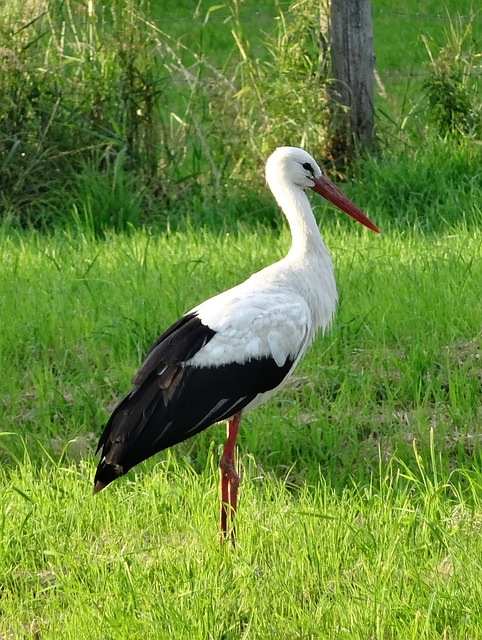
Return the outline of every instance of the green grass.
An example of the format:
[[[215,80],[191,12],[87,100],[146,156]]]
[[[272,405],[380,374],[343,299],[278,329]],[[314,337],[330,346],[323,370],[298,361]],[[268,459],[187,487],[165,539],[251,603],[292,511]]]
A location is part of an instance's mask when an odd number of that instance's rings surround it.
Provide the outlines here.
[[[112,404],[126,389],[142,354],[163,327],[192,305],[282,255],[289,243],[288,232],[241,226],[237,232],[196,231],[188,226],[166,234],[143,231],[97,237],[78,231],[57,231],[49,235],[3,231],[0,294],[2,304],[1,367],[6,374],[2,379],[0,578],[0,637],[87,638],[145,637],[150,638],[474,638],[482,636],[480,605],[480,526],[482,473],[480,439],[482,308],[479,303],[482,277],[482,240],[477,227],[463,222],[434,231],[406,230],[383,219],[380,209],[369,214],[386,232],[380,238],[340,219],[329,208],[316,207],[334,258],[342,303],[331,334],[317,340],[297,372],[294,384],[242,422],[238,451],[242,468],[237,549],[218,547],[217,463],[225,432],[221,425],[143,464],[95,498],[91,496],[95,440]]]
[[[56,102],[38,105],[37,86],[54,96],[44,81],[43,39],[28,45],[41,22],[8,33],[37,71],[20,77],[16,97],[26,95],[39,121],[24,117],[24,100],[5,98],[10,116],[32,125],[32,157],[15,143],[4,158],[4,174],[23,205],[28,202],[50,228],[48,234],[9,228],[17,213],[5,206],[2,214],[0,288],[0,414],[0,640],[106,638],[260,639],[482,639],[481,547],[482,505],[482,320],[481,151],[479,141],[440,139],[428,128],[418,80],[383,77],[386,71],[423,71],[425,56],[421,34],[442,47],[445,21],[397,15],[387,1],[372,2],[377,66],[389,94],[377,103],[396,123],[397,134],[383,130],[384,158],[364,158],[343,188],[383,231],[380,238],[312,199],[335,264],[341,304],[330,333],[317,339],[285,391],[242,420],[237,453],[242,472],[236,549],[218,544],[218,465],[225,429],[219,425],[138,466],[95,498],[91,495],[96,440],[114,404],[125,393],[141,358],[160,331],[190,307],[282,256],[290,240],[264,184],[260,147],[242,172],[247,141],[218,117],[208,121],[219,94],[197,92],[211,81],[205,59],[229,76],[238,55],[229,29],[235,26],[246,34],[254,59],[270,60],[264,44],[277,8],[269,1],[239,3],[239,24],[228,6],[189,2],[151,2],[153,22],[174,39],[168,41],[182,62],[163,75],[160,118],[153,101],[157,66],[175,60],[156,48],[162,40],[159,33],[130,60],[135,92],[128,92],[129,76],[117,73],[117,49],[104,41],[92,61],[82,38],[107,34],[100,21],[71,41],[69,9],[82,24],[86,4],[50,2],[50,8],[67,20],[65,45],[50,72],[97,80],[91,87],[75,80],[67,101],[86,88],[84,106],[101,105],[104,122],[91,157],[77,162],[73,176],[65,170],[64,146],[71,138],[55,131]],[[123,137],[130,126],[149,163],[140,179]],[[131,15],[118,5],[119,42],[144,38],[131,28]],[[193,67],[192,93],[177,75],[197,54],[205,61]],[[88,137],[73,100],[68,122]],[[447,10],[470,14],[470,3],[452,0]],[[104,87],[116,87],[130,106],[106,93]],[[50,152],[62,173],[44,169]],[[419,4],[409,0],[401,13],[421,12]],[[397,127],[409,112],[405,126],[418,133],[404,136]],[[425,2],[424,13],[441,13],[440,6]],[[479,39],[481,16],[473,21],[473,40]],[[283,137],[276,144],[301,142]],[[237,158],[235,172],[226,158]],[[6,205],[13,192],[3,190]],[[138,107],[146,120],[137,123]]]
[[[128,480],[98,500],[85,494],[91,465],[53,464],[37,472],[26,463],[11,473],[9,489],[0,496],[6,515],[2,523],[2,627],[5,638],[35,637],[46,638],[172,638],[215,639],[374,638],[477,638],[482,633],[480,611],[481,595],[480,474],[460,473],[438,478],[436,467],[421,468],[418,477],[387,468],[380,483],[366,483],[337,490],[319,477],[316,486],[297,487],[260,474],[251,458],[245,458],[237,549],[217,545],[217,504],[215,459],[200,476],[171,457],[135,485]],[[464,480],[473,494],[464,498],[458,486]]]

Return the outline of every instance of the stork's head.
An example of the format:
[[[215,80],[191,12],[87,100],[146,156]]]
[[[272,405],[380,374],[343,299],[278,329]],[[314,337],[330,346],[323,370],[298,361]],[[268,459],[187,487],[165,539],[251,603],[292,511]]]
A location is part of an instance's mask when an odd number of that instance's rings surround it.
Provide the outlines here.
[[[314,180],[322,176],[322,172],[318,165],[311,155],[301,149],[294,147],[278,147],[271,155],[268,159],[266,166],[266,174],[267,182],[271,185],[273,181],[292,183],[304,189],[314,187]]]
[[[324,176],[320,168],[312,156],[303,150],[295,147],[278,147],[269,158],[266,165],[266,179],[272,190],[275,191],[275,185],[281,184],[296,186],[304,189],[309,188],[316,192],[357,221],[375,232],[379,233],[378,228],[328,179]]]

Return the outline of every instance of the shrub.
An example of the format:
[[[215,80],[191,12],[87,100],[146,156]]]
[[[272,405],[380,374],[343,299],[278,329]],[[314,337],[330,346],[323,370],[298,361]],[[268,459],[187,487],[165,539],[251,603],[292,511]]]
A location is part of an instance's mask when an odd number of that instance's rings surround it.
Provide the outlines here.
[[[479,136],[482,132],[482,103],[479,80],[481,71],[480,58],[470,37],[472,20],[465,26],[452,20],[447,36],[447,42],[439,51],[437,56],[433,57],[427,39],[425,43],[431,62],[431,68],[424,85],[428,101],[430,118],[442,135],[453,134],[467,136]]]
[[[156,144],[159,133],[159,106],[162,99],[165,75],[161,73],[156,41],[152,39],[150,29],[138,18],[133,0],[96,6],[93,1],[82,3],[71,0],[52,0],[48,2],[12,2],[3,29],[2,38],[7,44],[1,52],[0,79],[3,91],[0,100],[1,133],[0,140],[0,161],[3,166],[0,182],[4,210],[9,211],[23,223],[42,224],[55,217],[55,206],[46,217],[52,198],[69,191],[86,165],[111,175],[108,181],[113,182],[119,154],[123,154],[122,168],[149,181],[157,178],[160,145]],[[37,17],[29,18],[35,10]]]

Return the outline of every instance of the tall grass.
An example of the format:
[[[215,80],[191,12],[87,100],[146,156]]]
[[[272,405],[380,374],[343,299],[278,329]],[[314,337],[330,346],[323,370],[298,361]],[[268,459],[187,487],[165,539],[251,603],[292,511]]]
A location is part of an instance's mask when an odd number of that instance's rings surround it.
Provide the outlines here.
[[[429,42],[425,39],[426,48],[431,62],[431,70],[424,84],[427,93],[431,119],[436,125],[442,135],[455,134],[480,138],[482,131],[482,103],[478,81],[482,69],[476,43],[473,39],[472,28],[472,22],[465,24],[454,19],[449,25],[446,36],[446,43],[435,57],[432,53]]]
[[[166,184],[159,183],[158,164],[163,157],[175,172],[176,162],[167,139],[163,139],[162,114],[159,105],[164,98],[166,75],[156,41],[136,13],[145,7],[129,1],[109,4],[51,1],[40,3],[11,3],[1,11],[8,20],[4,27],[4,54],[0,68],[3,89],[0,107],[2,111],[2,179],[3,207],[13,218],[39,225],[65,219],[78,188],[79,173],[81,183],[96,170],[105,190],[115,192],[131,184],[130,193],[148,184],[162,196]],[[105,216],[107,223],[112,217],[110,210]]]
[[[281,143],[304,146],[322,159],[327,132],[327,106],[325,87],[328,75],[323,7],[307,2],[260,6],[270,19],[263,34],[253,28],[252,18],[255,7],[232,1],[224,7],[199,7],[195,17],[171,6],[167,23],[165,6],[125,0],[109,3],[46,0],[41,3],[12,2],[1,7],[3,46],[0,73],[3,90],[0,102],[1,207],[3,220],[38,227],[94,220],[100,234],[107,227],[118,229],[175,220],[188,214],[201,221],[210,216],[218,203],[229,200],[227,208],[239,214],[238,201],[246,202],[262,181],[255,178],[269,152]],[[432,73],[429,103],[419,101],[400,124],[379,116],[379,128],[386,154],[403,161],[423,137],[429,146],[436,137],[429,121],[448,117],[451,105],[442,106],[447,93]],[[467,35],[454,25],[448,45],[437,59],[463,66],[465,71],[477,72],[478,61]],[[465,107],[463,138],[475,139],[480,121],[480,99],[471,83],[470,106]],[[200,24],[198,37],[180,38],[176,16],[186,15]],[[462,101],[468,96],[469,84],[455,90]],[[225,21],[212,22],[222,12]]]

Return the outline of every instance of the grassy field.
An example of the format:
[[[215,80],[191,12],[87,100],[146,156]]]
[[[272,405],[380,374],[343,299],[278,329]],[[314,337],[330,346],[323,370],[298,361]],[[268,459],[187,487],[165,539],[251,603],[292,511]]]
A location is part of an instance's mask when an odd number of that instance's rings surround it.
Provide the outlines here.
[[[482,307],[479,296],[482,279],[482,185],[480,141],[440,138],[428,126],[421,104],[420,85],[403,77],[408,67],[418,70],[424,65],[423,33],[441,46],[446,22],[437,3],[407,2],[399,16],[386,1],[373,2],[376,56],[388,98],[379,97],[379,125],[387,112],[401,132],[401,120],[414,109],[422,137],[383,138],[383,157],[363,159],[343,188],[383,231],[379,238],[312,197],[315,212],[335,264],[341,303],[331,333],[318,338],[284,392],[242,420],[237,452],[242,474],[236,548],[218,544],[218,465],[225,429],[219,425],[140,465],[95,498],[91,495],[97,439],[113,405],[125,393],[140,359],[162,329],[190,307],[282,256],[291,242],[259,171],[250,173],[248,182],[221,172],[209,183],[205,167],[180,207],[175,200],[186,184],[176,173],[176,188],[149,203],[149,226],[140,227],[139,200],[121,152],[104,171],[85,170],[76,184],[74,208],[65,193],[51,190],[39,150],[32,166],[45,184],[27,197],[53,205],[58,223],[42,233],[10,225],[7,211],[0,226],[0,367],[0,640],[109,639],[263,640],[482,639],[482,431]],[[169,1],[151,3],[155,24],[189,47],[183,55],[208,55],[218,65],[235,50],[231,32],[235,5],[256,55],[266,56],[265,33],[276,10],[267,0],[222,6]],[[453,0],[446,7],[469,16],[471,3]],[[178,96],[168,94],[165,109],[174,109]],[[474,41],[482,21],[474,20]],[[81,7],[70,0],[60,8]],[[14,183],[22,196],[23,178]],[[220,144],[205,136],[202,144]]]
[[[482,240],[476,225],[448,225],[437,233],[400,230],[385,220],[386,232],[381,238],[350,225],[337,226],[329,208],[317,208],[335,262],[342,303],[332,333],[317,341],[297,372],[294,384],[271,403],[246,417],[238,440],[242,479],[237,549],[217,545],[217,463],[224,434],[221,425],[144,464],[94,499],[90,493],[94,468],[93,447],[110,405],[126,390],[137,361],[161,328],[192,304],[278,257],[289,245],[288,233],[241,227],[238,233],[198,232],[188,228],[166,235],[140,231],[99,240],[81,233],[58,231],[48,237],[26,232],[4,232],[0,289],[2,300],[2,384],[0,584],[1,637],[86,638],[457,638],[482,638],[480,579],[482,476],[480,453],[482,308],[479,303],[482,274]],[[380,224],[381,209],[369,213]]]

